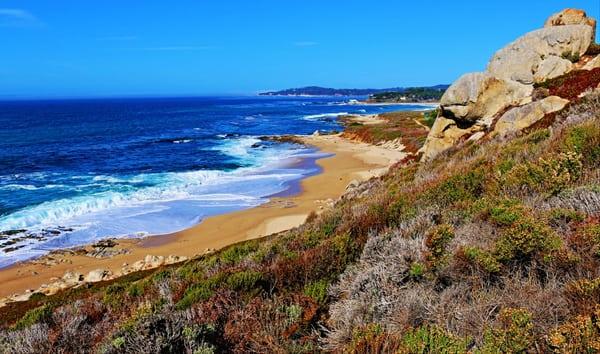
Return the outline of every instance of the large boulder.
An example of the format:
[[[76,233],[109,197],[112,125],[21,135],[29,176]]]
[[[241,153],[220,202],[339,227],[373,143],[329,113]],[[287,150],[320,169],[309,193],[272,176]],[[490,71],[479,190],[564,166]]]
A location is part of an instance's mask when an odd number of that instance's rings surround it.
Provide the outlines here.
[[[565,73],[570,72],[573,68],[573,63],[569,60],[556,56],[551,55],[546,59],[541,61],[533,77],[535,82],[541,82],[561,76]]]
[[[548,27],[531,32],[519,38],[494,54],[488,65],[487,70],[493,76],[507,80],[514,80],[526,85],[545,81],[549,78],[541,73],[540,69],[546,70],[551,67],[548,72],[555,77],[566,73],[572,68],[562,61],[556,59],[571,60],[576,60],[586,52],[593,40],[594,31],[591,25],[567,25]]]
[[[112,273],[110,270],[102,269],[95,269],[97,270],[90,271],[86,277],[85,275],[84,281],[87,282],[98,282],[109,279],[112,275]]]
[[[552,96],[530,103],[521,107],[514,108],[508,111],[500,117],[495,126],[494,131],[503,136],[528,128],[546,116],[546,114],[552,113],[563,109],[569,101],[557,96]]]
[[[454,146],[462,139],[464,139],[472,134],[483,130],[483,127],[479,125],[474,125],[467,128],[462,128],[458,126],[455,120],[446,118],[442,116],[437,118],[429,133],[425,143],[421,150],[423,153],[422,160],[430,160],[442,152]]]
[[[549,17],[546,21],[544,27],[548,27],[570,25],[587,25],[593,28],[592,34],[594,37],[596,29],[596,20],[587,16],[586,12],[582,10],[569,8],[564,10]]]
[[[496,114],[507,107],[527,103],[534,87],[525,85],[512,81],[508,81],[496,78],[486,73],[470,73],[462,76],[448,88],[441,99],[440,104],[445,116],[462,122],[470,123],[474,123],[478,122],[483,125],[489,125]]]

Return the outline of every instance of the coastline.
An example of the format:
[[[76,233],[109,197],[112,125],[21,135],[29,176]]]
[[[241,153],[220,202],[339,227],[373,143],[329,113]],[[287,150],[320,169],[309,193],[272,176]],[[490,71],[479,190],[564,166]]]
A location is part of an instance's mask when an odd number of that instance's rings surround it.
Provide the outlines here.
[[[337,135],[300,137],[305,144],[312,146],[324,153],[333,154],[316,161],[322,172],[301,180],[298,193],[273,197],[268,203],[253,208],[207,218],[197,225],[176,233],[139,239],[116,239],[119,248],[128,252],[105,258],[94,258],[71,252],[62,252],[51,265],[37,261],[24,262],[0,270],[0,298],[10,297],[12,301],[26,300],[33,292],[54,293],[64,288],[81,284],[84,276],[88,282],[115,278],[138,270],[154,268],[163,264],[176,262],[206,253],[242,241],[266,236],[293,228],[303,224],[309,214],[326,208],[336,199],[341,196],[350,182],[354,180],[365,180],[383,173],[393,164],[406,156],[403,152],[348,140]],[[77,279],[67,286],[63,279],[72,278],[76,275]],[[91,273],[102,276],[95,278]]]
[[[361,106],[362,105],[384,106],[422,106],[427,107],[436,108],[441,104],[438,102],[372,102],[360,101]]]

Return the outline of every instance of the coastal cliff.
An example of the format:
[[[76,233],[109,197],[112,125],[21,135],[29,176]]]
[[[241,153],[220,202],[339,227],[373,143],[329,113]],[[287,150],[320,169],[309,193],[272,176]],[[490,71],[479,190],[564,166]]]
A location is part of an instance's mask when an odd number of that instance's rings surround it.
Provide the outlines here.
[[[51,296],[35,293],[25,302],[11,303],[1,309],[0,352],[204,353],[303,353],[326,352],[363,353],[401,353],[592,352],[600,348],[600,137],[600,61],[594,41],[595,21],[576,9],[550,16],[546,28],[529,34],[496,53],[485,73],[466,74],[446,91],[436,117],[421,113],[348,118],[344,137],[383,146],[387,144],[408,154],[383,175],[348,184],[344,194],[308,216],[304,225],[268,237],[242,242],[181,262],[59,292]]]

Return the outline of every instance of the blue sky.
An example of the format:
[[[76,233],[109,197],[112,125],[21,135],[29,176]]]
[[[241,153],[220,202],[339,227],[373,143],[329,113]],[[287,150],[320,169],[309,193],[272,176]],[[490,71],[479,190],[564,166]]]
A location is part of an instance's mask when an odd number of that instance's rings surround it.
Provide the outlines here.
[[[168,1],[84,0],[0,0],[0,97],[58,97],[156,95],[251,94],[262,90],[314,85],[334,87],[382,87],[428,85],[451,82],[464,72],[482,70],[493,52],[525,32],[541,27],[548,16],[566,7],[582,8],[595,18],[600,17],[600,0],[436,1],[277,0],[174,0]]]

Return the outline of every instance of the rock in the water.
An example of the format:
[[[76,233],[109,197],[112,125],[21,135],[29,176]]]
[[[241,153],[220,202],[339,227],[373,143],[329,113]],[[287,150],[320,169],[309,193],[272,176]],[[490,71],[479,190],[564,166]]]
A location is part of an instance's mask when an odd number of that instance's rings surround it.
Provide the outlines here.
[[[573,60],[585,54],[593,40],[593,28],[588,25],[563,25],[543,28],[526,34],[495,53],[488,65],[488,72],[493,76],[507,80],[513,80],[525,84],[532,84],[536,82],[542,82],[548,79],[539,73],[540,67],[554,67],[552,74],[556,76],[564,74],[569,71],[561,72],[557,69],[571,69],[564,65],[558,67],[552,63],[557,63],[556,59],[550,56]],[[542,63],[548,60],[552,62],[544,64]]]
[[[99,282],[105,280],[107,280],[112,274],[112,272],[108,270],[104,269],[98,269],[92,271],[88,273],[84,280],[87,282]]]
[[[462,121],[474,123],[479,120],[483,125],[489,125],[494,115],[507,107],[526,103],[531,95],[533,90],[532,86],[523,85],[513,81],[502,80],[494,77],[486,73],[468,73],[461,77],[449,87],[441,99],[440,103],[445,117]]]
[[[544,27],[548,27],[568,25],[587,25],[593,28],[593,34],[595,34],[596,28],[596,20],[587,16],[586,12],[582,10],[569,8],[562,11],[549,17],[546,21]]]
[[[531,126],[540,120],[547,114],[561,110],[570,101],[556,96],[551,96],[541,100],[533,102],[521,107],[517,107],[510,110],[501,117],[496,124],[494,131],[501,135],[504,135],[522,130]]]

